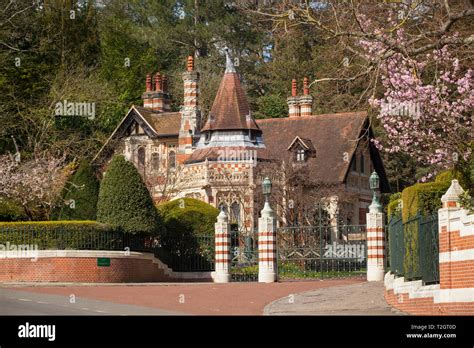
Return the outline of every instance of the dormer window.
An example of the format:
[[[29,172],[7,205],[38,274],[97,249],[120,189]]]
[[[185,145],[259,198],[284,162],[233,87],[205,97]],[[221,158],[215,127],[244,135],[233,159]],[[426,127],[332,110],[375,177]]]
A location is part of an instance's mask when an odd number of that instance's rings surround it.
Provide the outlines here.
[[[306,161],[306,151],[303,149],[298,149],[296,152],[296,161],[298,162],[302,162]]]
[[[307,161],[309,157],[316,157],[316,151],[310,139],[301,138],[297,135],[288,148],[288,150],[292,152],[294,157],[294,161],[299,163],[303,163]]]
[[[211,132],[206,132],[205,135],[205,142],[206,144],[209,143],[209,142],[211,138]]]

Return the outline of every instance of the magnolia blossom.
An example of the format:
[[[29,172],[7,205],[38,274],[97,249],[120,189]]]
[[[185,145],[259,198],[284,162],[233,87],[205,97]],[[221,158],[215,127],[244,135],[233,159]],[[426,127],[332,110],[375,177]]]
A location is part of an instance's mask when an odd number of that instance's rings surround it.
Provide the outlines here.
[[[462,69],[459,60],[451,54],[448,45],[432,51],[427,54],[409,58],[401,52],[390,49],[394,47],[405,47],[409,40],[403,28],[388,32],[375,28],[371,31],[379,36],[377,40],[360,40],[360,44],[363,48],[368,59],[378,65],[384,93],[380,98],[371,98],[368,103],[379,110],[378,117],[386,133],[385,142],[373,141],[378,148],[389,153],[405,153],[418,160],[422,166],[432,168],[431,173],[422,179],[423,181],[428,179],[441,169],[452,167],[462,160],[467,161],[472,152],[470,148],[472,121],[472,110],[474,105],[473,78],[473,69]],[[372,30],[370,20],[363,20],[366,31]]]

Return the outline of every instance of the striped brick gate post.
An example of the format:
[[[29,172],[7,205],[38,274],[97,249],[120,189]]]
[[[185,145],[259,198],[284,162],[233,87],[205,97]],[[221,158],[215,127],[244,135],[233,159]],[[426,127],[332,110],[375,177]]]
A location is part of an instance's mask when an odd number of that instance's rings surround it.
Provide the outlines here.
[[[230,250],[231,242],[230,230],[230,226],[227,214],[222,209],[217,218],[217,222],[215,224],[215,271],[214,282],[219,283],[226,283],[230,282],[231,278],[230,272],[231,258]]]
[[[384,216],[379,205],[371,204],[369,207],[369,212],[366,216],[367,226],[367,281],[384,281],[386,260],[385,249],[385,233],[383,224]]]
[[[461,208],[459,204],[459,197],[464,191],[457,180],[452,180],[451,186],[448,190],[442,197],[443,207],[438,211],[439,225],[439,261],[440,283],[440,297],[444,302],[447,298],[451,302],[474,302],[474,214],[469,214],[467,210]]]
[[[258,221],[258,261],[259,266],[258,281],[265,283],[277,282],[277,273],[276,228],[276,222],[274,214],[267,200],[261,212],[261,216]]]

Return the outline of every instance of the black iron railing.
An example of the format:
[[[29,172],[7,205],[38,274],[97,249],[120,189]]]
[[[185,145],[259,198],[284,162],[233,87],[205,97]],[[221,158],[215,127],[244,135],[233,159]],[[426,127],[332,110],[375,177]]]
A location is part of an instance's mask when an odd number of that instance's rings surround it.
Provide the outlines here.
[[[438,215],[434,214],[429,216],[423,216],[419,214],[409,219],[404,223],[401,218],[394,218],[390,221],[389,227],[390,268],[394,275],[400,277],[402,276],[409,280],[414,280],[421,279],[424,284],[432,284],[439,283],[439,244]]]

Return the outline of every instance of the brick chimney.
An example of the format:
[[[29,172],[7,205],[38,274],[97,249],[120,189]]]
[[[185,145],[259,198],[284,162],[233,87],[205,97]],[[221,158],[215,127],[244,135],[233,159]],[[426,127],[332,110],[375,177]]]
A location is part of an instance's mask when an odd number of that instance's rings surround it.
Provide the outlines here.
[[[152,109],[153,107],[153,99],[152,82],[152,78],[150,74],[147,74],[146,79],[146,90],[143,94],[142,96],[143,102],[143,106],[146,108]]]
[[[297,83],[296,79],[293,79],[292,82],[291,97],[287,98],[287,101],[289,109],[289,117],[299,117],[300,115],[300,110],[299,99],[297,96]]]
[[[300,105],[301,116],[310,116],[312,113],[312,107],[313,99],[311,95],[309,93],[309,82],[308,77],[304,77],[303,82],[303,94],[304,95],[299,98],[299,107]]]
[[[199,98],[199,73],[194,68],[194,58],[191,56],[187,57],[186,70],[183,74],[184,96],[184,104],[181,113],[181,124],[179,134],[178,162],[182,163],[192,154],[195,141],[193,140],[199,138],[200,129],[201,113],[199,109],[198,96]]]
[[[153,100],[153,105],[152,110],[156,112],[163,112],[163,100],[164,96],[163,91],[163,83],[161,73],[157,72],[154,78],[155,86],[155,90]]]

